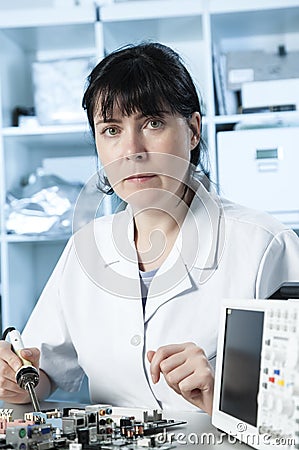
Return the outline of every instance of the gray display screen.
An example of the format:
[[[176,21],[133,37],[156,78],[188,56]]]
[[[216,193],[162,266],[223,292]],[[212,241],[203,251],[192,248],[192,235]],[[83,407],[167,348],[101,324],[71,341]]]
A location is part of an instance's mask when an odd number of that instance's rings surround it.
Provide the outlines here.
[[[260,364],[262,343],[264,312],[260,311],[253,311],[227,308],[226,313],[226,321],[224,347],[220,401],[219,409],[224,412],[238,419],[256,427],[257,419],[257,397],[259,386]]]
[[[257,149],[256,152],[256,159],[277,159],[278,157],[278,149],[276,148],[272,148],[268,149]]]

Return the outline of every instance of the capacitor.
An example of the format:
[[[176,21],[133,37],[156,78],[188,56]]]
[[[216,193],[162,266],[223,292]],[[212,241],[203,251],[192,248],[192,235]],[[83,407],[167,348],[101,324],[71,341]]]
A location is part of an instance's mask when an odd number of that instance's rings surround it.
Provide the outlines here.
[[[143,436],[144,432],[144,427],[142,423],[143,422],[135,422],[134,427],[136,437],[137,436]]]
[[[133,439],[134,437],[134,431],[133,427],[128,427],[130,426],[126,427],[125,428],[125,435],[127,439]]]

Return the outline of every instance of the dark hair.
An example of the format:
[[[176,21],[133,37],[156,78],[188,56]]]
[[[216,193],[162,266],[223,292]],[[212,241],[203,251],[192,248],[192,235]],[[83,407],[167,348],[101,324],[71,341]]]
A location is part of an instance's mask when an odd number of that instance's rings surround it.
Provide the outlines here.
[[[172,49],[159,43],[142,43],[136,46],[130,45],[113,52],[103,59],[92,71],[87,80],[87,87],[84,94],[82,105],[87,112],[88,121],[94,137],[95,133],[94,120],[95,109],[98,108],[104,120],[112,116],[114,107],[117,105],[122,114],[129,116],[134,113],[139,112],[146,116],[154,116],[166,110],[174,114],[179,114],[189,120],[194,112],[199,112],[202,116],[200,101],[190,74],[183,64],[179,55]],[[195,167],[200,166],[204,174],[208,176],[208,159],[205,145],[201,136],[200,141],[191,154],[190,165],[194,173]],[[107,193],[114,193],[107,180],[104,180],[108,188]]]

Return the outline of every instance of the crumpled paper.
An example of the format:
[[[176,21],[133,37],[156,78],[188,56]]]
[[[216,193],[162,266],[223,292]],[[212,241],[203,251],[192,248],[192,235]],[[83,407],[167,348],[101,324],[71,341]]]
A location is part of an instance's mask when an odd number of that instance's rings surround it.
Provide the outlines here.
[[[83,185],[80,183],[70,183],[57,176],[44,174],[42,170],[38,169],[35,173],[30,175],[25,186],[19,186],[8,194],[7,199],[7,212],[6,229],[8,234],[27,235],[59,235],[72,233],[72,223],[73,213],[76,201]]]

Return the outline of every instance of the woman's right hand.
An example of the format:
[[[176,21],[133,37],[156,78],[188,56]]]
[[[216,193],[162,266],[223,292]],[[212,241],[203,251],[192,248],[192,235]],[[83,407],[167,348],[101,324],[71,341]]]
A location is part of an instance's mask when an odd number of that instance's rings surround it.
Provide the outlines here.
[[[10,343],[0,339],[0,399],[9,403],[26,403],[30,401],[27,391],[19,387],[16,382],[15,375],[17,371],[23,364],[19,357],[12,351]],[[40,351],[36,348],[30,348],[21,350],[21,356],[30,362],[34,367],[39,368]]]

